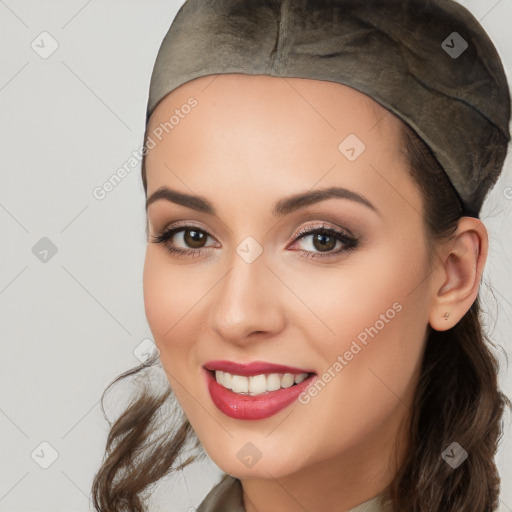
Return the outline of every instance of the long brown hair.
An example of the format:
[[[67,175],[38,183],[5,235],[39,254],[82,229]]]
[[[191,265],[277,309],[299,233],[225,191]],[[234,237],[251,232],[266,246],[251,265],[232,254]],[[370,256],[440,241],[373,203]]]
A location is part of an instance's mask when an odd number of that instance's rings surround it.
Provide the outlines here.
[[[483,331],[478,297],[465,315],[453,328],[442,332],[430,329],[408,428],[406,432],[408,447],[405,459],[391,483],[383,493],[395,512],[488,512],[497,509],[500,479],[494,460],[503,427],[501,420],[505,405],[512,406],[510,400],[498,390],[498,363],[490,348],[496,348]],[[103,462],[94,478],[92,489],[94,507],[99,512],[145,512],[147,493],[163,477],[182,468],[205,455],[189,422],[180,409],[171,388],[167,386],[160,390],[150,380],[151,371],[165,372],[156,353],[150,360],[118,376],[105,390],[101,400],[102,408],[106,392],[120,380],[139,377],[139,391],[116,421],[111,423]],[[431,151],[408,125],[402,123],[402,150],[410,164],[410,173],[422,192],[426,238],[433,259],[435,243],[451,237],[464,211],[456,193]],[[457,442],[470,456],[454,470],[440,455],[452,442]],[[489,148],[489,160],[501,167],[507,147],[496,145]],[[145,157],[142,162],[142,181],[147,195]],[[185,453],[190,455],[182,460]]]

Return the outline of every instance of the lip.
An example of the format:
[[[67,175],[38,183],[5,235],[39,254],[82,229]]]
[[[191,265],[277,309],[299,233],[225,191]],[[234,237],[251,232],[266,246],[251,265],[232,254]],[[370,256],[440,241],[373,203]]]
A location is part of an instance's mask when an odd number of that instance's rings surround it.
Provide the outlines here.
[[[229,373],[248,377],[260,374],[279,373],[289,373],[293,374],[310,373],[317,373],[310,369],[303,369],[277,364],[270,363],[262,361],[257,361],[246,363],[237,363],[232,361],[222,360],[216,360],[207,362],[203,365],[205,369],[214,371],[217,370],[224,371]]]
[[[256,365],[250,368],[244,365],[243,369],[247,372],[253,372],[249,376],[261,373],[309,373],[308,377],[298,384],[274,391],[268,391],[259,395],[253,396],[236,393],[216,382],[214,370],[207,369],[205,364],[203,368],[207,388],[213,403],[220,411],[229,417],[241,420],[259,420],[273,416],[294,402],[316,379],[317,374],[292,368],[294,371],[276,371],[275,368],[291,368],[272,364],[272,370],[268,372],[259,370],[255,371]],[[270,366],[265,362],[266,368]],[[230,371],[226,369],[221,371]]]

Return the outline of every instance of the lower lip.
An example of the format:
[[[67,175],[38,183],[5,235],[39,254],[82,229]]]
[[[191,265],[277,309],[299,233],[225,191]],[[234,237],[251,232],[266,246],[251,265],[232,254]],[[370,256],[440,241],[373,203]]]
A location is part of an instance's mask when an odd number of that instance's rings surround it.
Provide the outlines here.
[[[264,419],[274,415],[295,401],[298,397],[313,381],[316,376],[314,373],[310,375],[300,383],[287,388],[282,388],[275,391],[268,391],[260,395],[253,396],[236,393],[226,388],[218,383],[211,371],[204,369],[206,375],[207,385],[212,401],[219,410],[228,416],[232,418],[244,420],[255,420]]]

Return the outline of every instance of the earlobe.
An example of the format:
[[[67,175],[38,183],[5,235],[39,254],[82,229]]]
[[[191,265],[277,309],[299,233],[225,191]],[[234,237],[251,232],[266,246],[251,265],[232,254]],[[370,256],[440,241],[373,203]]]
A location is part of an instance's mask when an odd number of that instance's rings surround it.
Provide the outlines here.
[[[488,252],[488,240],[487,231],[481,220],[470,217],[462,217],[459,221],[458,227],[451,240],[441,247],[438,251],[437,268],[433,275],[433,302],[430,310],[429,323],[432,328],[439,331],[443,331],[451,328],[460,320],[469,309],[477,297],[480,283]]]

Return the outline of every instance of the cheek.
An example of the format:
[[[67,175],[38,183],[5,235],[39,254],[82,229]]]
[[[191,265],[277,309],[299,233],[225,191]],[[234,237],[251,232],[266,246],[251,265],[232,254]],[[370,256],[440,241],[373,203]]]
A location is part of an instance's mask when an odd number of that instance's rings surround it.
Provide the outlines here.
[[[318,378],[325,384],[320,384],[296,406],[300,412],[304,403],[308,413],[300,417],[306,430],[326,432],[327,436],[337,440],[327,448],[341,450],[365,441],[365,437],[380,429],[391,418],[404,411],[414,389],[415,379],[421,360],[426,324],[425,301],[426,285],[417,286],[425,277],[421,256],[410,253],[408,259],[396,251],[393,257],[384,255],[381,259],[372,258],[373,267],[361,266],[342,273],[342,278],[316,281],[318,285],[323,283],[322,292],[309,288],[308,305],[327,323],[330,330],[323,328],[320,332],[316,318],[310,329],[309,339],[323,364]],[[318,451],[327,456],[325,443],[318,439]],[[309,328],[304,320],[303,329]]]
[[[336,375],[335,384],[326,386],[334,393],[332,399],[340,400],[348,407],[360,408],[361,400],[373,401],[374,397],[384,398],[390,392],[386,385],[400,394],[408,387],[421,358],[427,324],[428,313],[426,257],[420,248],[405,251],[391,248],[359,258],[357,265],[349,266],[331,276],[322,276],[319,272],[313,288],[310,279],[298,276],[298,296],[307,297],[307,307],[316,314],[300,320],[303,330],[309,332],[308,338],[325,366],[324,370]]]
[[[152,247],[148,245],[145,258],[143,273],[143,292],[146,317],[151,330],[155,338],[156,343],[162,339],[164,333],[170,328],[171,324],[166,320],[169,309],[172,309],[173,305],[168,303],[168,300],[172,298],[173,294],[168,284],[167,274],[161,264],[158,260]]]
[[[352,254],[343,262],[331,268],[311,267],[306,271],[295,268],[282,271],[283,282],[293,283],[293,290],[302,303],[290,301],[290,305],[298,304],[292,308],[298,313],[294,318],[309,334],[308,339],[314,340],[322,354],[332,356],[333,352],[340,353],[350,348],[352,340],[357,339],[363,344],[378,332],[379,338],[386,337],[385,333],[389,333],[389,344],[400,344],[400,337],[391,336],[392,330],[409,323],[417,325],[420,317],[425,314],[427,301],[420,284],[427,278],[426,260],[421,248],[401,249],[402,245],[381,244],[377,249]]]
[[[180,265],[171,265],[165,251],[160,247],[147,246],[143,275],[143,288],[145,311],[147,320],[156,344],[164,357],[170,347],[184,348],[193,342],[193,337],[187,334],[195,323],[197,324],[195,305],[207,291],[206,283],[201,287],[201,281],[190,279],[190,272],[184,271]]]
[[[160,358],[170,385],[179,402],[184,409],[188,411],[193,405],[190,401],[190,394],[183,390],[194,390],[199,380],[200,376],[189,369],[198,365],[191,365],[191,359],[195,359],[195,353],[196,341],[199,336],[198,328],[200,311],[199,306],[201,297],[206,293],[207,289],[203,290],[197,280],[191,281],[189,273],[183,271],[182,266],[169,264],[168,255],[159,247],[148,246],[144,265],[143,278],[143,289],[146,317],[156,345],[160,352]]]

